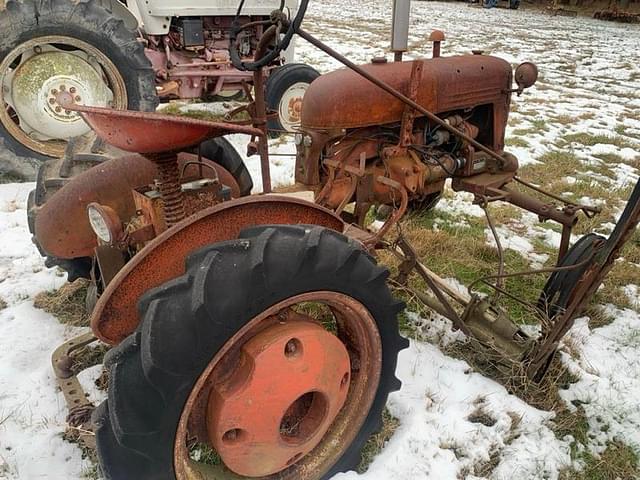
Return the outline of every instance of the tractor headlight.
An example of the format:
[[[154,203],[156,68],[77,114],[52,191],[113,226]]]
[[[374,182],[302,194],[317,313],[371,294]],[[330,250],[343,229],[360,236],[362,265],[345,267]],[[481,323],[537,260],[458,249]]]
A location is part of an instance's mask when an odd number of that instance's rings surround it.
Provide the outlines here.
[[[112,208],[96,203],[92,203],[87,206],[87,212],[90,225],[99,240],[107,244],[112,244],[120,238],[122,233],[122,225],[117,214]]]
[[[303,140],[303,135],[300,133],[296,133],[294,139],[295,137],[295,145],[298,146],[302,144]]]

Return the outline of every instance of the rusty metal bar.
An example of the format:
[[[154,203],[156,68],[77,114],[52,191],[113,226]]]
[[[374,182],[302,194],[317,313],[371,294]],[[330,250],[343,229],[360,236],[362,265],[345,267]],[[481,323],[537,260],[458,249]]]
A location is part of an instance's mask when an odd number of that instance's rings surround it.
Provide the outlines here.
[[[323,43],[302,29],[297,30],[298,35],[319,49],[326,53],[380,88],[404,103],[409,106],[420,112],[430,120],[456,136],[462,139],[479,150],[487,154],[498,161],[501,167],[507,162],[502,156],[464,133],[443,120],[416,102],[412,100],[386,83],[380,80]]]
[[[443,292],[448,294],[454,299],[462,304],[466,309],[471,299],[466,300],[458,292],[454,292],[442,279],[428,269],[417,260],[417,256],[411,245],[405,239],[401,237],[397,243],[395,250],[397,252],[405,258],[411,260],[413,269],[421,276],[435,295],[437,300],[446,311],[445,317],[450,319],[457,328],[467,335],[472,335],[469,329],[455,310],[443,294]]]
[[[255,70],[253,74],[254,92],[255,98],[254,107],[255,105],[254,127],[262,131],[263,134],[258,142],[258,151],[260,158],[263,189],[263,193],[271,193],[272,189],[269,154],[267,127],[267,116],[265,96],[263,67]],[[274,25],[268,28],[261,37],[256,49],[255,58],[262,58],[274,37],[277,37],[279,28]]]
[[[573,325],[575,318],[590,300],[618,257],[623,246],[628,241],[640,222],[640,180],[636,185],[629,199],[621,217],[609,238],[602,249],[597,253],[594,263],[583,275],[579,281],[572,299],[547,336],[538,343],[528,356],[529,361],[528,374],[531,378],[540,378],[543,374],[550,358],[562,338]]]

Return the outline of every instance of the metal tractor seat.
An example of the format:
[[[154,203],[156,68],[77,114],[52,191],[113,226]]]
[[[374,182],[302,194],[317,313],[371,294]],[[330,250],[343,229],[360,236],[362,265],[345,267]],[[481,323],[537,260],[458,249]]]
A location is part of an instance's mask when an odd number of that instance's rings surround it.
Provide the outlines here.
[[[253,136],[263,136],[263,131],[253,127],[223,122],[214,122],[151,112],[143,112],[84,106],[75,104],[71,105],[67,104],[64,108],[79,112],[82,117],[96,133],[100,137],[106,142],[125,151],[139,153],[152,160],[155,155],[167,152],[174,152],[184,150],[198,145],[206,140],[230,134],[245,134]]]
[[[163,209],[167,226],[173,226],[186,218],[184,195],[180,181],[178,158],[178,152],[197,146],[206,140],[230,134],[246,134],[255,137],[265,135],[262,131],[253,127],[221,122],[212,122],[151,112],[142,112],[83,106],[67,101],[64,108],[78,112],[102,140],[122,150],[138,153],[157,165],[158,175],[155,184],[163,201]]]

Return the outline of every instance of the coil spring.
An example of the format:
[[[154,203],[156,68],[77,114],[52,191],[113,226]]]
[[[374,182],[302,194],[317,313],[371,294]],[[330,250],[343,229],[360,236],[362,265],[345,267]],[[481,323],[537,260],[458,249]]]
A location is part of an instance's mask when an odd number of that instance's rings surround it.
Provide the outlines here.
[[[156,157],[154,160],[158,167],[158,176],[157,187],[161,195],[163,202],[163,210],[167,227],[171,227],[186,218],[184,202],[184,197],[179,180],[179,174],[177,158],[175,154],[167,157]]]

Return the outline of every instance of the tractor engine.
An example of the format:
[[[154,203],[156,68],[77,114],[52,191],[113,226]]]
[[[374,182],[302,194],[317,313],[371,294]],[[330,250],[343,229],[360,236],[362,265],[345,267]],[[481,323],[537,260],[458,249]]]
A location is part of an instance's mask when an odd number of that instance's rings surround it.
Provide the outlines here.
[[[516,172],[518,165],[516,158],[504,152],[504,138],[511,98],[512,68],[505,60],[489,56],[476,54],[463,56],[422,60],[418,69],[413,62],[388,63],[383,59],[376,59],[363,69],[381,79],[471,138],[502,155],[507,160],[500,165],[495,159],[425,117],[417,116],[415,111],[361,76],[349,70],[341,70],[322,76],[311,85],[303,101],[301,130],[296,137],[297,150],[296,181],[315,188],[317,201],[330,208],[341,210],[346,204],[356,201],[368,205],[389,205],[397,201],[397,183],[405,189],[412,204],[439,197],[447,178],[469,177],[488,172]],[[396,183],[376,181],[381,177],[389,178]]]
[[[229,84],[235,84],[235,88],[241,89],[241,81],[248,77],[232,68],[229,53],[229,38],[233,18],[221,16],[179,17],[172,20],[169,35],[145,35],[147,46],[145,53],[152,63],[160,84],[159,95],[166,98],[199,98],[206,92],[219,94],[225,81]],[[263,26],[259,24],[246,30],[240,41],[240,54],[247,59],[252,59],[259,39],[263,33]],[[265,21],[267,17],[242,17],[242,23]]]

